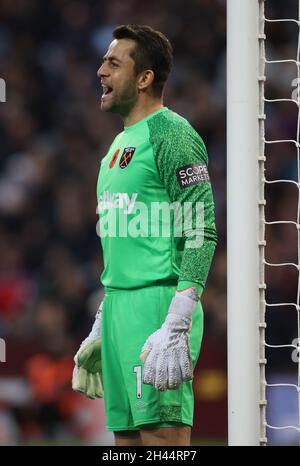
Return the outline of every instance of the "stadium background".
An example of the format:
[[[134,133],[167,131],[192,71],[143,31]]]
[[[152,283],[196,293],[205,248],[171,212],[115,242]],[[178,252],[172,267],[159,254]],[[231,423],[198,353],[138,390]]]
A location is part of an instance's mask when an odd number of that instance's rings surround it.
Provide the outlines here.
[[[167,87],[164,104],[186,117],[199,132],[207,144],[210,162],[209,167],[214,193],[219,244],[203,298],[206,319],[204,344],[195,378],[195,411],[194,442],[226,442],[226,223],[225,68],[226,0],[200,0],[147,2],[143,0],[80,1],[54,0],[43,2],[36,0],[0,0],[0,77],[6,80],[8,102],[0,104],[0,335],[6,342],[6,363],[0,362],[0,444],[75,443],[110,443],[112,437],[106,433],[102,401],[90,401],[72,391],[70,385],[74,354],[80,341],[89,332],[102,292],[98,282],[102,265],[99,242],[96,232],[96,181],[100,162],[113,138],[122,128],[119,117],[99,112],[101,89],[96,73],[111,38],[111,32],[115,25],[133,22],[150,25],[165,32],[174,46],[175,65]],[[279,131],[286,139],[295,137],[295,117],[288,104],[279,104],[267,123],[267,130],[274,135]],[[278,298],[279,283],[287,301],[294,301],[297,276],[276,270],[269,275],[268,299]],[[295,54],[295,34],[287,27],[275,26],[270,50],[273,56]],[[291,234],[285,242],[283,230],[268,235],[273,257],[279,260],[297,256],[297,246]],[[295,336],[296,327],[292,316],[276,313],[268,337],[291,341]],[[297,168],[292,150],[284,156],[277,147],[268,169],[276,177],[287,173],[294,178]],[[272,214],[294,214],[291,190],[277,190]],[[274,72],[269,81],[269,95],[291,91],[291,79],[297,76]],[[291,373],[290,354],[277,352],[270,360],[270,370],[273,375]],[[271,0],[273,16],[289,16],[296,1]]]

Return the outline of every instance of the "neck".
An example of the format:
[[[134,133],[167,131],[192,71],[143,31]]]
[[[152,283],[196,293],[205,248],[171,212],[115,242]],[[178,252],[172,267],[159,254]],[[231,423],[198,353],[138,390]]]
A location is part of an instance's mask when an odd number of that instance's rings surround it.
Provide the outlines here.
[[[151,114],[162,108],[163,108],[162,100],[155,98],[156,99],[139,100],[129,113],[128,115],[122,117],[123,121],[125,127],[130,126],[136,123],[145,118]]]

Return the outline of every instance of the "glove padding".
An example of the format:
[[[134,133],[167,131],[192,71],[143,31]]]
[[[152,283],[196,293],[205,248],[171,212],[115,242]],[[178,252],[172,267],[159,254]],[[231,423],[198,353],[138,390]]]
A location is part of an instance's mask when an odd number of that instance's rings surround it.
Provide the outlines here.
[[[193,287],[180,292],[176,291],[175,296],[172,301],[165,321],[161,328],[155,332],[148,338],[143,347],[140,355],[140,359],[144,364],[143,383],[153,385],[158,391],[164,391],[168,389],[177,389],[183,381],[192,380],[193,376],[193,365],[190,350],[189,330],[190,330],[192,314],[197,303],[197,290]]]
[[[75,366],[73,371],[72,384],[73,390],[85,394],[89,399],[102,398],[104,393],[103,389],[102,380],[101,349],[101,320],[102,302],[96,316],[96,318],[91,332],[87,338],[82,343],[74,358]]]
[[[93,399],[98,398],[102,398],[104,393],[101,378],[99,373],[92,374],[86,371],[84,368],[75,366],[73,372],[72,382],[72,386],[73,390],[85,394],[88,398]]]

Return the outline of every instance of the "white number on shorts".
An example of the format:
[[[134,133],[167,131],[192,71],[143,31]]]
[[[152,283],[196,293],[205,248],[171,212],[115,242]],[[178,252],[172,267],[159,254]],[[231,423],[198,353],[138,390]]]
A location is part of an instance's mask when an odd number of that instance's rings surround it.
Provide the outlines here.
[[[134,366],[134,368],[133,370],[136,374],[136,394],[137,398],[141,398],[142,396],[142,367],[140,366]]]

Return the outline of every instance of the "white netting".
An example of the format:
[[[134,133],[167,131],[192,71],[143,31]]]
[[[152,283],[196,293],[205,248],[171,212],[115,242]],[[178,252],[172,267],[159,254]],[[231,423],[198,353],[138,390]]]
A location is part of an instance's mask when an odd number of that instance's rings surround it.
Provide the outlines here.
[[[265,94],[265,65],[271,66],[277,64],[294,64],[297,71],[297,84],[300,85],[300,0],[298,0],[298,18],[272,19],[265,17],[264,10],[264,0],[260,0],[260,29],[259,33],[260,63],[259,75],[260,97],[259,119],[260,125],[260,143],[259,166],[261,183],[260,188],[260,251],[261,268],[260,279],[261,306],[260,313],[260,342],[261,388],[261,444],[266,444],[265,431],[266,427],[275,430],[282,430],[291,429],[298,432],[300,441],[300,360],[294,362],[298,365],[297,378],[297,383],[270,383],[265,373],[265,348],[280,350],[288,347],[291,351],[299,351],[300,325],[300,94],[298,86],[297,98],[286,98],[266,99]],[[265,220],[265,209],[266,205],[265,194],[266,185],[274,185],[279,183],[286,183],[297,188],[298,197],[297,204],[297,215],[294,221],[287,220],[271,221]],[[288,139],[266,140],[265,135],[265,103],[272,104],[287,102],[297,106],[297,122],[295,139]],[[265,44],[269,37],[264,35],[266,23],[289,23],[296,23],[298,30],[298,42],[296,56],[287,59],[269,60],[265,52]],[[297,239],[297,255],[294,262],[288,262],[273,263],[266,260],[265,255],[265,248],[268,253],[267,245],[265,238],[265,225],[271,226],[280,225],[290,225],[296,229]],[[265,298],[265,290],[269,283],[265,283],[265,266],[270,267],[295,267],[298,275],[297,289],[294,302],[280,302],[276,303],[267,302]],[[270,344],[265,337],[265,309],[281,308],[291,307],[297,315],[297,338],[292,342],[282,341],[282,344]],[[281,143],[280,144],[290,143],[294,144],[297,158],[297,181],[289,179],[265,179],[265,163],[268,159],[268,146]],[[266,415],[265,388],[269,394],[271,390],[276,390],[285,388],[290,389],[288,396],[297,398],[298,410],[298,422],[293,425],[272,425]],[[268,399],[268,411],[276,410],[277,406],[272,406]]]

